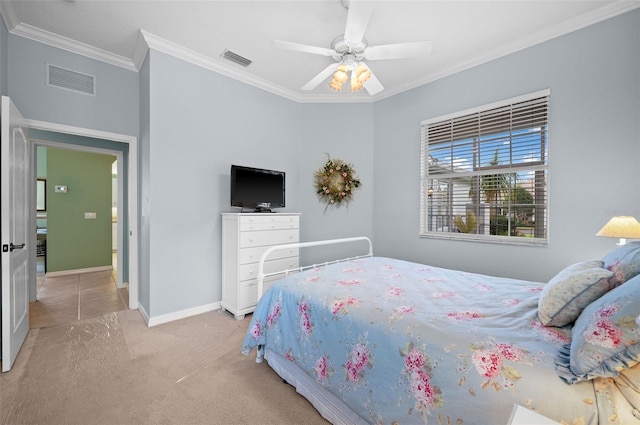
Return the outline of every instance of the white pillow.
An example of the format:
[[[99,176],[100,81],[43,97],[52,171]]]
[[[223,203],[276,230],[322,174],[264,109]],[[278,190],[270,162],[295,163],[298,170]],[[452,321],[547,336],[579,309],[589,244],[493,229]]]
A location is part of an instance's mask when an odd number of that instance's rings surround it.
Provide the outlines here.
[[[538,306],[538,316],[543,325],[561,327],[574,322],[586,306],[597,299],[617,285],[615,281],[610,282],[609,278],[613,275],[612,271],[603,268],[604,262],[599,260],[591,260],[574,264],[564,269],[551,279],[544,287],[540,295]]]

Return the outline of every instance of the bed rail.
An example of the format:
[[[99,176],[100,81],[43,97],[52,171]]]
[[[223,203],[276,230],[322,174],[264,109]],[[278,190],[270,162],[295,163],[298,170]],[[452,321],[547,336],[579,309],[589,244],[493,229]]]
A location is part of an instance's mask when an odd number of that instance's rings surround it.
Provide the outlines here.
[[[368,237],[354,237],[347,238],[288,244],[273,246],[267,249],[262,255],[259,261],[257,278],[258,302],[262,296],[264,285],[264,279],[270,276],[281,275],[286,276],[292,272],[299,272],[304,270],[321,266],[373,256],[372,243]],[[296,248],[301,248],[346,243],[355,242],[358,241],[366,241],[368,244],[368,253],[363,255],[324,262],[292,269],[288,269],[269,273],[264,273],[264,264],[269,255],[275,251]]]

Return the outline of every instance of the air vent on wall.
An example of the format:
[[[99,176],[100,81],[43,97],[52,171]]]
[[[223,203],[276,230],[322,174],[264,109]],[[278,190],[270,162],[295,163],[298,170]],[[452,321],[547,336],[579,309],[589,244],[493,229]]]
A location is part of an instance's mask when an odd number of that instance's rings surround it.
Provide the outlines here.
[[[229,50],[225,49],[222,54],[222,56],[226,59],[241,65],[245,67],[249,66],[252,62],[252,61],[237,54]]]
[[[66,69],[53,65],[47,63],[47,85],[64,89],[88,95],[95,96],[96,81],[95,76],[89,75]]]

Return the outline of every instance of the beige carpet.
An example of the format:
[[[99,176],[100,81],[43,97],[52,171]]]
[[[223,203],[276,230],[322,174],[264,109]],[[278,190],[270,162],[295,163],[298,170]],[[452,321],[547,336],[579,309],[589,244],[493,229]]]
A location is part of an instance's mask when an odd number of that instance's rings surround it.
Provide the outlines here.
[[[67,425],[190,424],[328,424],[311,405],[278,377],[266,364],[255,364],[255,352],[247,358],[238,352],[249,320],[236,321],[229,315],[220,311],[212,312],[154,327],[148,329],[137,311],[128,310],[74,323],[31,330],[12,370],[0,375],[0,424]]]

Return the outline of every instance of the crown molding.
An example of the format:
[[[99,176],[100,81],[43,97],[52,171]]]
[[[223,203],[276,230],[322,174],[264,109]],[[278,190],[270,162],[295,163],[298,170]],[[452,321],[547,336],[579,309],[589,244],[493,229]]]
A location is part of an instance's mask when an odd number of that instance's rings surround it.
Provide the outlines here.
[[[138,71],[142,68],[143,64],[148,52],[149,48],[148,44],[145,40],[142,29],[139,32],[134,51],[132,61],[135,67]]]
[[[133,63],[130,59],[124,57],[78,41],[23,23],[19,23],[9,30],[12,34],[20,36],[58,48],[103,62],[129,70],[137,71]]]
[[[293,91],[289,90],[265,80],[257,77],[243,70],[234,69],[218,60],[209,57],[162,38],[156,36],[144,30],[140,30],[141,35],[148,49],[156,50],[187,62],[259,88],[280,96],[294,100],[298,95]]]

